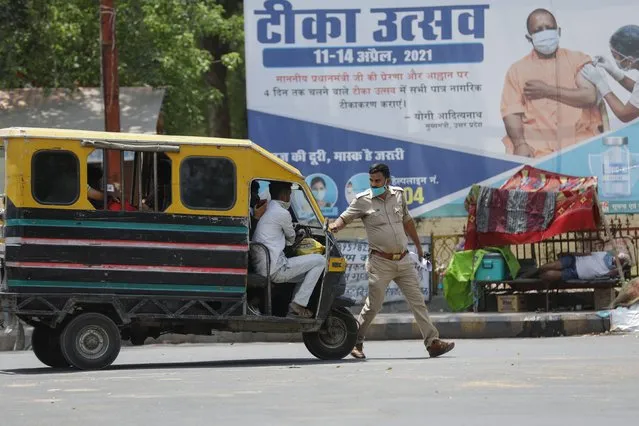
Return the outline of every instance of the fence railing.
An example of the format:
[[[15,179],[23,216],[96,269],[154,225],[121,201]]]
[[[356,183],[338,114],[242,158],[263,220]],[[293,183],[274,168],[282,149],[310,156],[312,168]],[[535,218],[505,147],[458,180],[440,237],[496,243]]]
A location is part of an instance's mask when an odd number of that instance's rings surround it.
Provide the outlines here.
[[[538,266],[556,260],[559,254],[568,252],[585,253],[602,249],[606,236],[604,226],[599,231],[574,232],[558,235],[538,243],[517,245],[512,245],[511,249],[518,259],[534,259]],[[465,232],[465,226],[463,232],[458,234],[440,235],[431,234],[431,261],[433,266],[431,279],[434,292],[437,292],[437,286],[443,268],[447,267],[458,245],[464,236]],[[624,219],[616,217],[608,220],[613,238],[622,237],[630,238],[634,247],[634,258],[639,260],[639,227],[632,225],[628,216]],[[634,265],[632,269],[632,276],[639,276],[639,265]]]

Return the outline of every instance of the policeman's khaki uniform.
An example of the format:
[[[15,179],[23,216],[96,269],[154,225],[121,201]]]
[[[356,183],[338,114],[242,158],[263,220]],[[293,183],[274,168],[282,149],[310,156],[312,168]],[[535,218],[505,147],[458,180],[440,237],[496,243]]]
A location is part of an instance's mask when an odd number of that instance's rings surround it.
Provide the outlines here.
[[[347,225],[356,219],[361,218],[366,229],[370,250],[366,268],[368,273],[369,285],[368,297],[358,319],[359,324],[358,343],[363,342],[367,331],[377,313],[381,310],[389,282],[394,281],[403,293],[414,315],[427,347],[435,340],[439,338],[438,331],[430,321],[415,266],[407,252],[408,239],[404,229],[404,223],[412,220],[406,205],[401,188],[390,186],[385,198],[373,197],[370,189],[357,195],[348,208],[340,217]],[[395,260],[391,260],[374,253],[375,251],[394,256]]]

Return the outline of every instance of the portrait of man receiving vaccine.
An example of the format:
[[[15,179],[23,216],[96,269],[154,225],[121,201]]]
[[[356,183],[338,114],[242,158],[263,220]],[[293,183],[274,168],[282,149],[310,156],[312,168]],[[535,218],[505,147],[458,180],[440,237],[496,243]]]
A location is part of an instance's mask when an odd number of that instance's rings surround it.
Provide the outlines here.
[[[592,61],[591,57],[584,53],[559,47],[561,38],[561,30],[554,15],[546,9],[536,9],[529,14],[526,21],[526,38],[532,46],[531,52],[512,65],[507,72],[504,83],[501,102],[501,114],[507,135],[502,139],[507,153],[525,157],[536,158],[561,150],[602,133],[603,125],[600,107],[601,98],[598,94],[594,84],[587,80],[580,72],[584,66]]]

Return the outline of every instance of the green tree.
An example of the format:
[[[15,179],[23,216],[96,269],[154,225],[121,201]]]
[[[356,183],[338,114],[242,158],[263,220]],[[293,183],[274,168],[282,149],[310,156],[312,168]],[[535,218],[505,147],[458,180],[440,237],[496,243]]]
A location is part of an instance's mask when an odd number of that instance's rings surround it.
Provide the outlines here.
[[[94,0],[77,0],[70,2],[59,0],[52,0],[45,2],[30,0],[0,0],[0,18],[2,23],[0,31],[0,87],[5,88],[23,87],[28,84],[33,86],[46,88],[73,87],[79,84],[98,86],[100,73],[99,38],[99,11]]]
[[[119,81],[122,86],[148,86],[166,88],[166,95],[163,105],[164,124],[167,133],[245,137],[246,131],[243,61],[243,22],[241,2],[226,0],[116,0],[117,19],[116,36],[119,58]],[[0,79],[0,88],[17,88],[29,85],[46,88],[96,87],[100,85],[99,0],[0,0]]]

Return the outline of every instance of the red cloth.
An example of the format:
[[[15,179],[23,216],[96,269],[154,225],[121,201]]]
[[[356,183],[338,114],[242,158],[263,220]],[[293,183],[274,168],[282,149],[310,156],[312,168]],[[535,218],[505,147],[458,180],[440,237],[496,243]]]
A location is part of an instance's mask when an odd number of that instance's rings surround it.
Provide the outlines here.
[[[488,214],[489,218],[488,228],[493,232],[504,232],[506,224],[506,211],[508,199],[507,191],[495,191],[492,196]]]
[[[478,186],[474,187],[466,200],[466,206],[469,213],[465,241],[465,249],[469,250],[490,246],[499,246],[535,243],[566,232],[583,231],[594,231],[600,228],[601,218],[597,199],[597,181],[595,177],[574,177],[545,171],[528,166],[525,166],[494,193],[489,208],[490,219],[488,232],[478,232],[476,225],[477,209],[482,207],[477,205]],[[506,212],[504,200],[508,198],[508,190],[517,190],[530,192],[526,206],[527,216],[527,232],[515,234],[506,233],[504,228]],[[543,197],[534,195],[545,192],[558,192],[553,220],[544,231],[539,221],[543,210]]]
[[[500,189],[519,190],[530,192],[535,192],[539,191],[571,193],[593,188],[596,190],[597,186],[597,177],[578,177],[560,174],[546,171],[529,166],[524,166],[521,170],[514,175],[500,187]]]
[[[547,196],[547,192],[526,193],[525,199],[521,204],[519,209],[513,211],[524,216],[526,221],[525,225],[519,225],[528,232],[533,231],[543,231],[545,222],[544,213],[544,208]],[[492,193],[490,206],[488,208],[488,232],[494,232],[507,233],[508,225],[508,201],[511,195],[512,190],[494,189]]]
[[[118,202],[114,200],[110,200],[107,206],[108,210],[113,211],[121,211],[121,202]],[[127,202],[125,200],[125,211],[136,211],[139,209],[137,209],[133,206]]]

